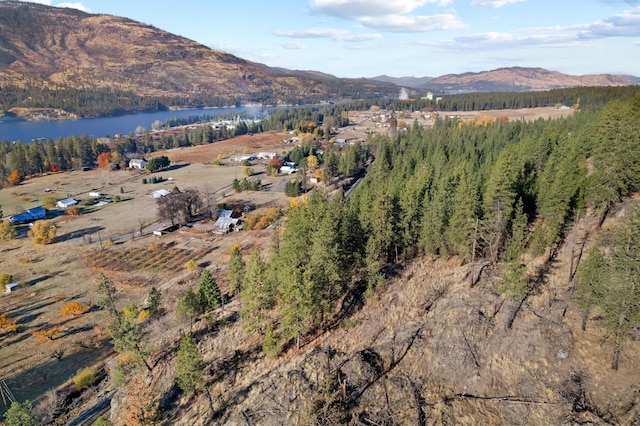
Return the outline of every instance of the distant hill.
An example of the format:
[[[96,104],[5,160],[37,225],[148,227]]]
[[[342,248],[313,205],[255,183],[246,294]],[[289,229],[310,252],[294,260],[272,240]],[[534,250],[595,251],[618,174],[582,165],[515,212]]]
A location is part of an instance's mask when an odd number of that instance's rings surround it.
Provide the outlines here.
[[[88,14],[75,9],[51,7],[39,4],[13,1],[0,1],[0,84],[23,87],[33,87],[90,89],[109,89],[132,92],[144,96],[193,96],[202,93],[213,93],[223,98],[273,102],[295,99],[348,99],[353,93],[370,97],[396,96],[398,89],[390,84],[374,81],[342,79],[311,71],[284,71],[251,62],[221,51],[214,50],[196,42],[129,19],[107,15]]]
[[[454,93],[520,91],[542,91],[563,88],[583,86],[623,86],[640,84],[640,77],[621,75],[604,74],[575,76],[539,68],[510,67],[474,73],[470,72],[461,74],[449,74],[438,77],[406,77],[396,78],[383,75],[370,78],[374,80],[420,90],[429,90],[435,92]]]
[[[395,84],[399,86],[410,88],[419,89],[426,87],[431,80],[433,80],[433,77],[393,77],[385,75],[378,76],[372,77],[370,79],[382,82]]]
[[[453,93],[488,91],[538,91],[577,86],[634,85],[640,83],[640,78],[631,76],[601,75],[572,76],[539,68],[505,68],[477,73],[451,74],[438,77],[392,77],[384,75],[372,78],[347,79],[312,70],[290,70],[252,62],[136,21],[115,16],[90,14],[72,8],[61,8],[9,0],[0,2],[0,90],[4,89],[0,109],[9,110],[16,107],[73,109],[81,115],[92,114],[82,109],[83,105],[101,105],[96,114],[167,106],[218,106],[236,103],[292,104],[355,99],[397,98],[400,92],[398,86],[408,89],[410,97],[426,91]],[[83,93],[101,91],[100,96],[79,100],[73,90]],[[42,90],[72,90],[59,97]],[[6,88],[27,88],[18,96]],[[123,98],[129,101],[127,105],[122,105]],[[34,88],[42,91],[34,94]]]
[[[510,67],[475,73],[453,74],[444,75],[433,79],[426,83],[422,88],[431,90],[435,92],[457,93],[474,92],[513,91],[539,91],[582,86],[622,86],[638,84],[638,78],[620,75],[602,74],[575,76],[539,68]]]

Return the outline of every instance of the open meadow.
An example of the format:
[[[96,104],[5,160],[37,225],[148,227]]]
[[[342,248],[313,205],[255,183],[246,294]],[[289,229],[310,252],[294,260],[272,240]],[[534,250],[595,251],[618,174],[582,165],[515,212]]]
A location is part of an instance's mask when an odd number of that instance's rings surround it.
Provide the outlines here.
[[[0,245],[0,273],[11,274],[19,286],[12,293],[0,293],[0,314],[5,314],[18,325],[18,331],[0,334],[0,380],[4,380],[18,400],[36,399],[45,391],[66,381],[82,368],[105,359],[111,352],[103,314],[96,306],[95,286],[102,272],[113,278],[123,303],[134,303],[144,308],[148,293],[154,286],[161,290],[168,304],[192,275],[183,265],[192,259],[212,271],[224,289],[226,279],[221,271],[228,260],[230,244],[240,243],[245,251],[262,242],[265,231],[245,231],[222,235],[212,234],[213,221],[204,218],[171,234],[156,236],[152,231],[162,226],[152,192],[159,189],[194,189],[208,195],[213,207],[223,203],[229,206],[251,205],[258,213],[272,207],[284,208],[288,207],[288,197],[276,190],[289,177],[267,177],[262,164],[253,161],[254,177],[261,180],[267,191],[232,193],[231,184],[234,178],[243,179],[243,165],[232,160],[233,155],[267,149],[281,153],[284,134],[263,134],[241,137],[204,146],[166,151],[156,155],[168,155],[172,167],[156,174],[164,179],[160,184],[142,184],[145,172],[127,170],[117,171],[93,170],[58,173],[26,180],[20,185],[0,190],[0,204],[6,217],[41,204],[48,199],[72,197],[80,200],[78,216],[70,216],[54,207],[51,221],[57,229],[56,243],[48,245],[35,245],[27,236],[27,225],[18,226],[16,238]],[[122,200],[99,206],[83,205],[95,191],[112,198],[118,195]],[[65,316],[61,309],[76,302],[82,310]],[[212,165],[213,161],[221,157],[221,165]],[[6,409],[0,399],[0,412]]]

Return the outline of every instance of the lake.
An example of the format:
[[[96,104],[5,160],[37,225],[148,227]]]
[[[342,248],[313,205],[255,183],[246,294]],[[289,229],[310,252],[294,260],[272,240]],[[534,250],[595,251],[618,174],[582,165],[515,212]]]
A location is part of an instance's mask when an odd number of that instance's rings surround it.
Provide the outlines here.
[[[233,108],[216,108],[181,110],[161,111],[129,114],[118,116],[80,119],[60,120],[47,120],[29,121],[24,119],[4,116],[0,117],[0,141],[17,141],[30,142],[34,139],[41,138],[50,138],[54,140],[63,137],[88,134],[92,138],[134,133],[137,127],[141,126],[150,130],[152,123],[158,120],[163,123],[171,118],[232,113],[248,112],[250,118],[254,115],[261,115],[270,108],[256,107],[235,107]]]

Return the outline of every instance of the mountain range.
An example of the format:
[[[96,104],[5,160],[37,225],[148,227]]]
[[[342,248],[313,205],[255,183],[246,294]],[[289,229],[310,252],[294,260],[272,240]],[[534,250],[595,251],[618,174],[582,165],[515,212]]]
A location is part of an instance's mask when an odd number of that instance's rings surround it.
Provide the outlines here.
[[[470,72],[462,74],[449,74],[437,77],[408,77],[396,78],[383,75],[371,78],[378,81],[409,87],[415,89],[424,89],[438,92],[453,93],[476,92],[511,91],[538,91],[583,86],[619,86],[636,85],[640,83],[639,77],[625,75],[597,74],[575,76],[539,68],[510,67],[474,73]]]
[[[84,90],[106,89],[130,92],[142,96],[191,97],[206,93],[214,93],[221,98],[243,102],[302,102],[364,98],[397,97],[400,86],[409,89],[409,96],[419,95],[427,91],[453,93],[488,91],[537,91],[576,86],[633,85],[640,83],[640,78],[616,75],[595,75],[573,76],[538,68],[503,68],[491,71],[418,78],[380,76],[371,78],[347,79],[312,70],[289,70],[252,62],[142,23],[121,17],[86,13],[75,9],[12,1],[0,1],[0,87],[33,87],[53,89],[69,88]]]

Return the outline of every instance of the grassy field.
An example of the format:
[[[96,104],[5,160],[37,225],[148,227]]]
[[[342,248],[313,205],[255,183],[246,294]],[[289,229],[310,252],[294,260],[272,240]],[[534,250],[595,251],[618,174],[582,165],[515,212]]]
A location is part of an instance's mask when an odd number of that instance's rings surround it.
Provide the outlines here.
[[[221,236],[209,233],[214,224],[205,218],[194,225],[160,237],[151,232],[162,225],[157,216],[156,200],[149,193],[158,189],[195,189],[210,196],[214,203],[237,205],[252,204],[258,211],[272,207],[287,208],[289,199],[281,192],[259,192],[232,194],[230,188],[233,178],[244,178],[241,165],[229,158],[235,154],[263,149],[279,150],[283,135],[269,134],[242,137],[210,145],[163,152],[171,158],[172,168],[156,174],[166,179],[160,184],[142,184],[144,173],[127,170],[111,172],[100,170],[65,172],[29,179],[17,186],[0,190],[0,203],[6,217],[44,203],[47,199],[73,197],[79,200],[80,216],[70,216],[58,211],[51,220],[57,230],[56,243],[44,246],[33,244],[27,236],[27,225],[18,227],[17,238],[0,245],[0,273],[11,274],[19,284],[18,289],[10,294],[0,293],[0,314],[7,314],[19,327],[17,332],[0,334],[0,379],[5,380],[18,400],[38,398],[43,392],[64,382],[82,368],[105,359],[111,351],[104,325],[104,314],[94,306],[97,297],[94,292],[99,273],[105,273],[116,282],[122,304],[135,303],[142,307],[152,286],[162,289],[165,300],[172,300],[193,277],[184,266],[190,259],[211,270],[224,286],[224,271],[231,243],[240,243],[246,251],[262,242],[264,231],[244,231]],[[120,196],[122,201],[101,206],[86,206],[90,191],[98,191],[109,197]],[[252,166],[256,175],[270,188],[275,188],[285,177],[266,177],[263,165],[257,163]],[[73,301],[89,307],[88,311],[74,317],[62,316],[61,309]],[[37,337],[54,328],[60,330],[49,338]],[[220,155],[226,158],[220,167],[211,164]],[[0,412],[6,408],[0,399]]]

